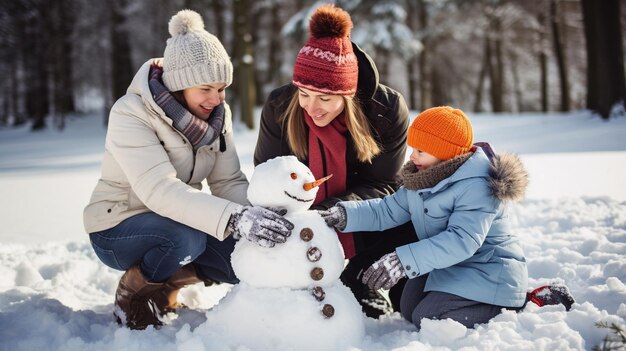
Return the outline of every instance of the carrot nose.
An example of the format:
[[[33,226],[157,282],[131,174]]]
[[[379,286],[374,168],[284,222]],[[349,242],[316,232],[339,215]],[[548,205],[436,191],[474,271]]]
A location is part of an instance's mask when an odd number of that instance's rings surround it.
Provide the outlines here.
[[[332,174],[330,174],[330,175],[314,181],[313,182],[305,183],[303,185],[304,190],[307,191],[308,191],[316,187],[317,187],[327,180],[332,177]]]

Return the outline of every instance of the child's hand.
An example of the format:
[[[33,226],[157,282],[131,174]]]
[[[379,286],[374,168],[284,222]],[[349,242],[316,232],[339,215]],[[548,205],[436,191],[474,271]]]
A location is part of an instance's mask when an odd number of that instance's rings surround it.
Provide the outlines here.
[[[366,270],[362,278],[362,282],[368,286],[371,290],[377,290],[381,288],[385,289],[389,289],[395,285],[402,278],[406,276],[405,272],[399,259],[395,251],[385,255]]]
[[[330,227],[334,227],[342,231],[346,226],[347,222],[347,218],[346,211],[341,205],[337,205],[325,210],[321,211],[317,211],[322,217],[326,223]]]

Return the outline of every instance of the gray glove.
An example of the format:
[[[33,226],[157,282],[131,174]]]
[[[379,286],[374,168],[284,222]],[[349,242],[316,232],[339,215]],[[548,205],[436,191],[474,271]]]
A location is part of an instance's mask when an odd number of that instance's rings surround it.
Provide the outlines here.
[[[381,288],[385,289],[389,289],[395,285],[402,278],[406,276],[406,274],[398,257],[395,251],[385,255],[366,270],[362,278],[362,282],[367,285],[370,289],[377,290]]]
[[[326,223],[330,227],[334,227],[341,230],[345,229],[347,222],[347,216],[345,208],[340,205],[336,205],[326,210],[317,211],[322,217]]]
[[[288,211],[284,209],[266,209],[262,207],[254,206],[240,206],[231,216],[227,225],[228,229],[232,231],[235,238],[238,239],[242,237],[263,247],[273,247],[278,243],[284,243],[291,234],[294,225],[282,216]]]

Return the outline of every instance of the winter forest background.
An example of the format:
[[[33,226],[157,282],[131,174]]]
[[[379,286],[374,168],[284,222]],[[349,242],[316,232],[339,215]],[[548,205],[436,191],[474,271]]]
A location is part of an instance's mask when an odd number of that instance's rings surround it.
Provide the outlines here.
[[[340,0],[335,3],[350,12],[355,26],[352,32],[353,40],[371,54],[379,69],[381,82],[399,90],[405,97],[410,109],[419,111],[432,106],[448,104],[473,112],[571,111],[589,109],[608,119],[615,105],[625,100],[623,23],[626,19],[626,6],[619,0]],[[33,129],[52,127],[64,129],[68,114],[101,111],[105,124],[109,106],[124,93],[138,67],[149,58],[161,57],[168,37],[167,24],[170,17],[182,8],[194,9],[204,17],[206,29],[220,38],[231,55],[235,66],[235,82],[226,95],[237,117],[252,129],[254,106],[259,106],[272,89],[290,81],[295,56],[307,39],[308,17],[320,2],[308,0],[168,0],[123,0],[101,1],[77,0],[15,0],[0,2],[0,115],[0,127],[18,126],[30,122]]]

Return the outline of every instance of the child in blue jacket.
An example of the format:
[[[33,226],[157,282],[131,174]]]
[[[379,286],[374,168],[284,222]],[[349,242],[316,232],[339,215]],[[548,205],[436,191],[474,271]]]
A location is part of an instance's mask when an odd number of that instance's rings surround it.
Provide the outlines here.
[[[363,274],[362,281],[373,289],[389,289],[405,276],[409,278],[401,297],[401,314],[419,328],[422,318],[453,319],[468,327],[486,322],[505,309],[519,309],[525,304],[527,296],[527,269],[525,257],[518,238],[511,230],[507,216],[506,203],[523,199],[528,182],[528,175],[518,157],[511,154],[488,155],[491,149],[473,146],[473,131],[470,121],[461,110],[445,106],[431,108],[418,115],[409,129],[407,144],[414,149],[409,160],[400,173],[403,185],[397,192],[382,199],[340,202],[329,210],[320,212],[328,224],[344,232],[381,231],[411,221],[417,235],[416,242],[399,247],[376,262]]]

